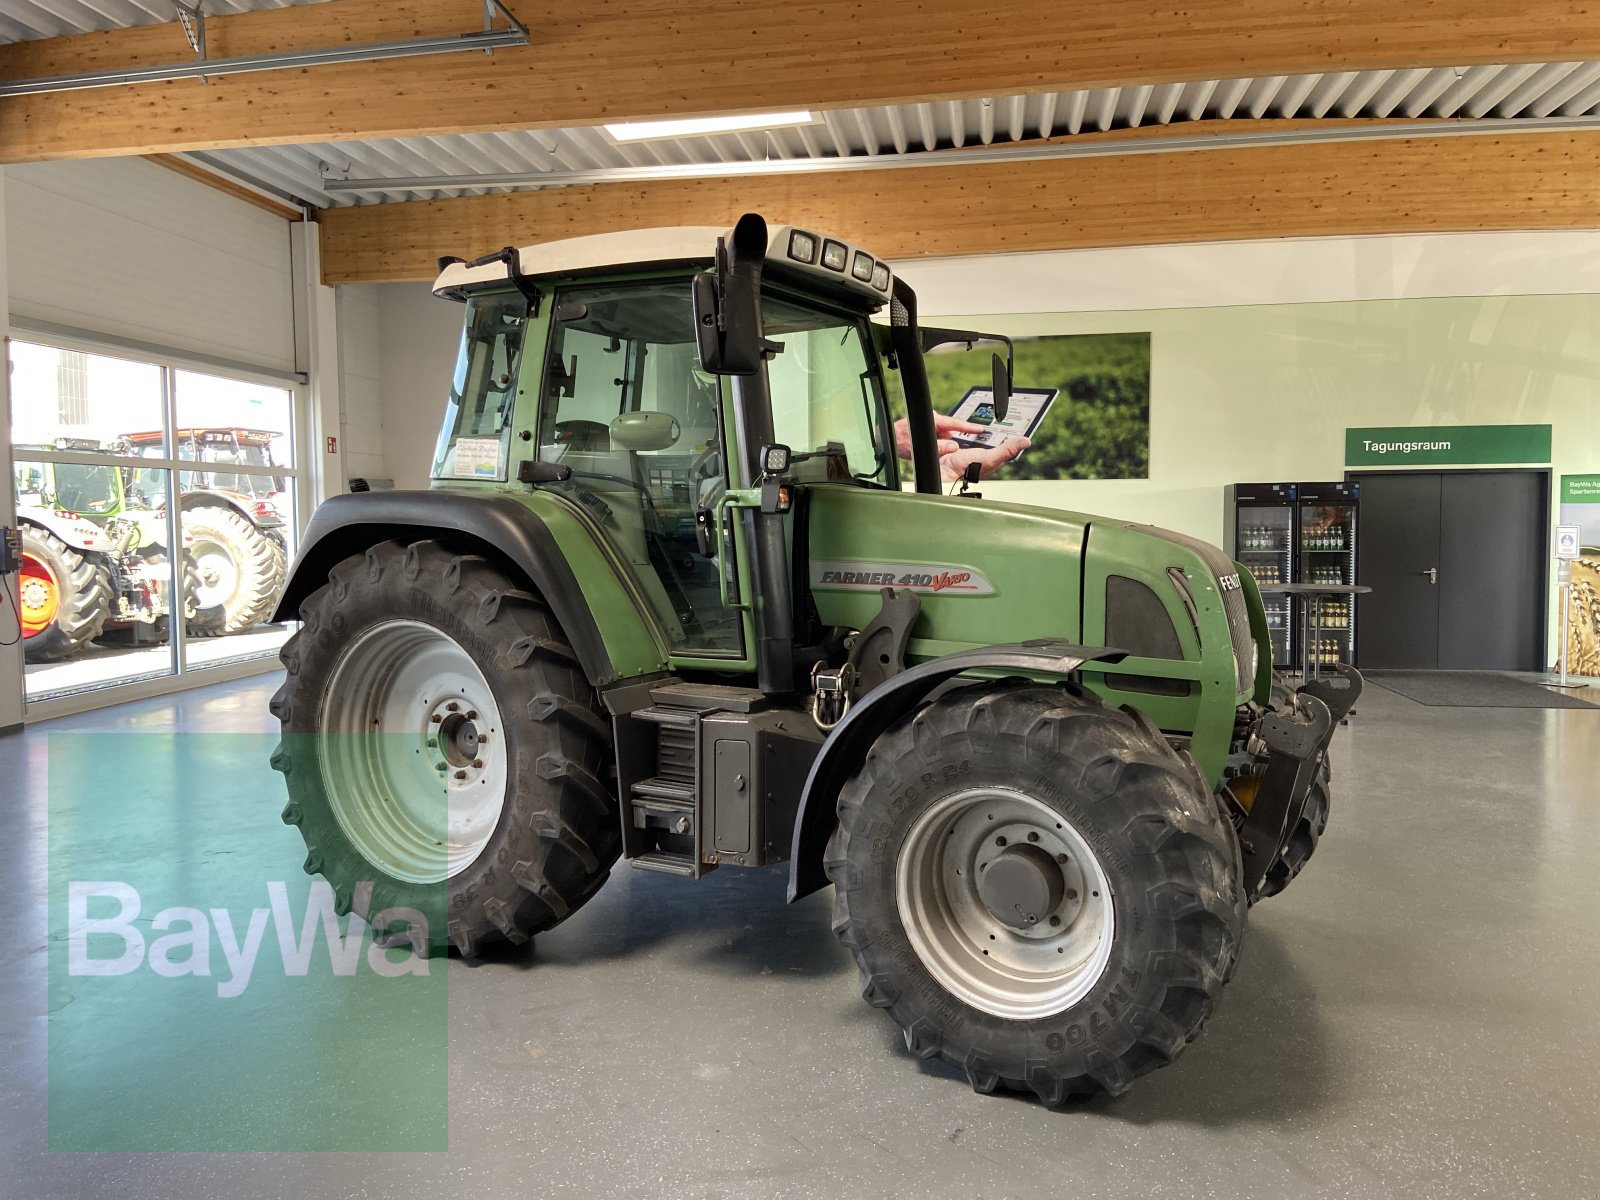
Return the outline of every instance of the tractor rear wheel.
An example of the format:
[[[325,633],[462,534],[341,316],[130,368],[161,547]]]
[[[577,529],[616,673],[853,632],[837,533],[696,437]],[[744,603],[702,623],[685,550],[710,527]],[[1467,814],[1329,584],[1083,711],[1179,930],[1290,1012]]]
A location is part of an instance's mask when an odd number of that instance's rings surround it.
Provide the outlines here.
[[[211,505],[187,509],[181,517],[186,541],[193,539],[187,550],[200,576],[194,602],[198,612],[221,611],[220,627],[214,620],[205,626],[205,635],[240,633],[267,619],[276,605],[286,570],[282,545],[232,509]]]
[[[109,569],[98,555],[82,555],[46,530],[22,526],[22,565],[19,580],[19,608],[27,662],[36,663],[60,661],[73,656],[102,633],[111,609],[112,583]]]
[[[939,1057],[963,1070],[976,1091],[1029,1090],[1050,1106],[1096,1092],[1119,1093],[1138,1077],[1171,1061],[1200,1033],[1233,969],[1246,916],[1238,844],[1197,773],[1140,714],[1111,708],[1077,687],[984,683],[952,692],[886,730],[840,795],[838,824],[825,863],[836,888],[835,929],[858,963],[863,998],[896,1019],[914,1056]]]
[[[301,629],[281,651],[288,678],[271,703],[284,735],[271,764],[285,776],[289,797],[282,819],[299,828],[307,844],[306,871],[329,880],[340,912],[354,910],[379,932],[407,923],[413,945],[438,951],[451,944],[465,956],[498,939],[520,942],[566,918],[598,890],[621,851],[618,802],[603,783],[612,735],[593,691],[545,605],[482,557],[453,553],[434,540],[405,545],[390,541],[341,562],[300,608]]]

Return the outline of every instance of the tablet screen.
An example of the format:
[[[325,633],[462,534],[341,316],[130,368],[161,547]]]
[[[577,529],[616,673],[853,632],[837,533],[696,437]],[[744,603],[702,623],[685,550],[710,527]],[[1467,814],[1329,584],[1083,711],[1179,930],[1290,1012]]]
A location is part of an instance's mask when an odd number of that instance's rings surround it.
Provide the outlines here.
[[[1018,388],[1013,390],[1006,418],[1002,421],[996,418],[992,386],[972,387],[949,414],[956,419],[987,426],[983,433],[949,432],[941,435],[965,447],[989,449],[1017,436],[1033,436],[1058,393],[1058,389]]]

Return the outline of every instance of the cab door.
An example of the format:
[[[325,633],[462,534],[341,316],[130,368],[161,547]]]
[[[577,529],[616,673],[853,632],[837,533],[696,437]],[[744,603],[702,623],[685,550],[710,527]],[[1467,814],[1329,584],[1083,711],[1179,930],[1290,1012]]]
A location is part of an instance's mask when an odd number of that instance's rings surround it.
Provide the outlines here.
[[[723,512],[717,504],[728,489],[725,407],[719,381],[699,368],[687,277],[632,283],[574,283],[555,294],[535,434],[539,460],[569,467],[571,479],[554,485],[578,505],[606,537],[654,617],[672,657],[688,665],[701,661],[728,669],[749,666],[749,616],[739,603],[737,530],[731,520],[701,543],[695,528],[698,511]]]

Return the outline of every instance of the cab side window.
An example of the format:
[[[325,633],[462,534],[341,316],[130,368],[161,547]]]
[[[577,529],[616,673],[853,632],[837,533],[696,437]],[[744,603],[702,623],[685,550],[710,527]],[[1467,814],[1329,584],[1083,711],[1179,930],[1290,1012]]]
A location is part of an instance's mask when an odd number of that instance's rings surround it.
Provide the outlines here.
[[[563,487],[605,530],[630,567],[674,651],[731,656],[742,655],[742,622],[738,612],[722,604],[719,571],[733,569],[724,544],[710,560],[698,551],[696,511],[713,506],[728,484],[721,442],[721,391],[717,380],[699,369],[687,282],[578,286],[558,293],[546,362],[539,425],[539,458],[570,467],[573,476]]]

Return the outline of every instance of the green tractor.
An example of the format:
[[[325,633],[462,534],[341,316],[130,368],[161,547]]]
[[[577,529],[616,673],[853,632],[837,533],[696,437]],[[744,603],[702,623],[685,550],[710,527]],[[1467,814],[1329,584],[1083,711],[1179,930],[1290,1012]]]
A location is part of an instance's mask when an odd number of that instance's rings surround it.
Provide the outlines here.
[[[326,876],[340,911],[360,914],[387,943],[475,956],[494,942],[522,943],[571,915],[600,888],[616,860],[693,881],[718,868],[787,866],[791,901],[834,884],[834,929],[857,963],[862,996],[897,1022],[912,1053],[955,1063],[978,1091],[1031,1091],[1047,1103],[1123,1088],[1178,1055],[1202,1029],[1234,968],[1249,902],[1283,888],[1308,858],[1327,818],[1327,744],[1361,688],[1353,670],[1291,693],[1275,676],[1256,583],[1210,544],[1144,525],[945,493],[923,350],[982,335],[919,329],[914,292],[864,248],[750,215],[729,231],[690,227],[579,238],[442,263],[435,293],[465,303],[465,327],[428,490],[337,496],[314,514],[277,618],[303,622],[281,654],[288,677],[271,704],[285,734],[273,761],[290,794],[282,816],[305,836],[307,872]],[[1012,380],[996,354],[993,405],[1003,419]]]

